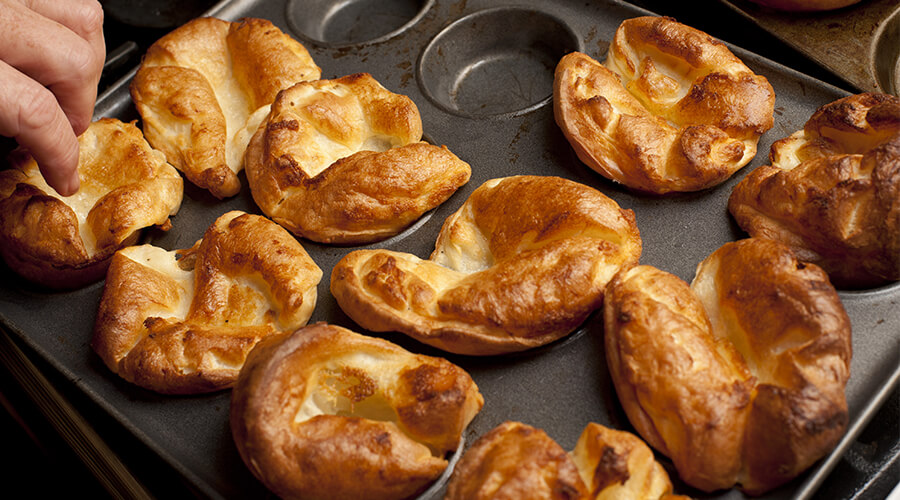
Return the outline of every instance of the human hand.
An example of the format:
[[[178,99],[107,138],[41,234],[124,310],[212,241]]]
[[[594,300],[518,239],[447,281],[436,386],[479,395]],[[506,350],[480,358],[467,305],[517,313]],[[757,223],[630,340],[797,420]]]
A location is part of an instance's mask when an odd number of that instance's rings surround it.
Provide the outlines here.
[[[77,168],[79,150],[77,138],[90,124],[96,99],[97,87],[105,58],[105,44],[102,31],[103,11],[97,0],[0,0],[0,31],[3,35],[0,45],[0,135],[14,137],[20,145],[26,147],[37,162],[47,183],[63,196],[72,195],[79,187]]]

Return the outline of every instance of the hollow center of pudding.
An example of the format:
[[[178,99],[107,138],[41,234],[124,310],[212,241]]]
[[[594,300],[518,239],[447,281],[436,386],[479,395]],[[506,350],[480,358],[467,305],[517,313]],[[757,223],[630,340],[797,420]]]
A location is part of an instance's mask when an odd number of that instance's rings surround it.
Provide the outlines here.
[[[183,321],[187,316],[190,306],[194,288],[194,273],[190,270],[186,270],[181,267],[176,257],[176,251],[168,251],[152,245],[130,246],[120,251],[122,255],[142,266],[157,272],[175,283],[179,290],[179,300],[171,303],[158,303],[156,308],[146,310],[146,317],[172,318]]]
[[[379,132],[372,122],[373,118],[351,88],[339,84],[329,88],[316,89],[308,85],[301,85],[290,88],[281,101],[276,103],[270,125],[274,122],[281,128],[274,132],[278,138],[270,153],[277,158],[289,156],[309,178],[314,178],[340,159],[346,158],[361,151],[383,152],[409,142],[402,137]]]
[[[294,419],[294,423],[300,423],[318,415],[330,415],[359,417],[374,421],[397,422],[398,416],[385,395],[380,381],[373,378],[363,369],[347,365],[331,364],[318,372],[313,385],[309,390],[310,395],[304,402]]]
[[[88,255],[93,255],[97,252],[96,239],[87,222],[88,215],[96,203],[105,193],[93,186],[82,178],[81,186],[77,192],[67,197],[63,197],[47,184],[40,172],[36,162],[32,162],[24,171],[27,177],[26,182],[34,186],[50,196],[58,199],[68,206],[74,213],[78,224],[79,233]]]

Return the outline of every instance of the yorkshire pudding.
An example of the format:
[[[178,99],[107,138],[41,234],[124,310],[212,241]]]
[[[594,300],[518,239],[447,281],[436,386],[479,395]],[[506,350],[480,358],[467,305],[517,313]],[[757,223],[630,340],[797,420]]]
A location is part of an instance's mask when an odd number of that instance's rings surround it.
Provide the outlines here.
[[[363,336],[338,326],[316,323],[285,337],[265,339],[250,353],[232,393],[230,421],[233,437],[242,458],[254,475],[279,497],[309,500],[404,499],[420,492],[438,478],[448,464],[444,457],[458,448],[463,430],[483,406],[483,398],[467,373],[444,359],[413,354],[385,340]]]
[[[220,199],[235,195],[241,188],[237,177],[248,141],[266,114],[278,91],[299,81],[319,79],[321,73],[303,45],[282,32],[268,20],[250,18],[234,23],[212,18],[198,18],[176,29],[158,40],[149,48],[131,85],[131,95],[143,122],[143,130],[150,144],[165,153],[168,160],[192,182]]]
[[[721,43],[704,33],[667,18],[641,17],[624,21],[617,30],[604,63],[599,63],[583,53],[574,52],[563,57],[556,68],[554,84],[554,113],[556,121],[581,161],[604,176],[634,189],[658,194],[701,190],[723,182],[755,156],[759,136],[772,127],[775,95],[766,78],[755,74]]]
[[[304,326],[316,303],[316,287],[323,274],[299,243],[284,229],[263,217],[232,211],[219,217],[192,248],[169,252],[150,245],[129,247],[116,253],[110,266],[95,325],[92,347],[111,370],[130,382],[161,393],[186,394],[209,392],[229,387],[233,384],[248,353],[260,339]]]
[[[777,240],[789,246],[800,259],[822,267],[836,286],[856,288],[868,287],[900,279],[900,99],[886,94],[864,93],[843,98],[823,106],[814,113],[802,130],[774,143],[770,153],[770,165],[758,167],[734,187],[729,202],[729,210],[740,226],[752,236]]]
[[[471,168],[445,148],[421,142],[422,124],[416,105],[407,97],[389,92],[368,74],[356,74],[337,79],[300,83],[280,93],[272,106],[271,113],[252,139],[245,159],[248,179],[254,199],[263,212],[298,236],[324,243],[363,243],[384,239],[401,231],[427,211],[446,201],[470,176]]]
[[[544,431],[522,423],[506,421],[479,438],[465,453],[457,464],[450,479],[444,500],[487,500],[504,499],[529,500],[533,499],[586,500],[588,492],[573,461],[558,443],[547,435]]]
[[[574,449],[570,454],[578,469],[582,479],[588,487],[589,497],[594,500],[647,500],[654,499],[674,500],[688,498],[672,494],[673,487],[665,468],[656,460],[652,451],[640,438],[629,432],[612,429],[595,423],[589,423],[582,432]]]
[[[762,494],[796,476],[833,448],[844,432],[849,417],[844,392],[851,360],[851,325],[838,296],[822,269],[796,260],[788,248],[776,241],[752,238],[723,245],[700,264],[691,286],[670,274],[647,265],[621,271],[608,285],[604,313],[607,362],[618,396],[632,424],[649,444],[672,459],[683,481],[706,492],[738,485],[749,494]]]
[[[579,183],[555,177],[519,176],[490,180],[475,190],[462,207],[445,221],[429,261],[413,255],[380,249],[352,251],[334,266],[331,278],[331,290],[341,308],[362,327],[374,331],[400,331],[422,342],[458,354],[486,355],[524,350],[548,343],[570,333],[602,304],[604,286],[620,267],[637,264],[641,250],[641,241],[632,210],[624,210],[599,191]]]
[[[587,424],[574,449],[569,455],[543,431],[522,423],[509,421],[503,423],[481,437],[469,448],[457,464],[449,481],[445,500],[493,500],[497,499],[534,500],[596,500],[615,499],[652,500],[664,498],[674,500],[671,482],[664,468],[658,463],[649,447],[631,433],[610,429],[595,423]]]
[[[12,270],[29,280],[51,288],[77,288],[102,278],[115,251],[135,242],[141,229],[155,225],[165,230],[171,227],[169,217],[177,213],[182,202],[183,182],[181,176],[165,159],[161,153],[152,149],[134,124],[106,118],[94,122],[78,139],[80,149],[78,169],[82,187],[72,196],[62,197],[46,184],[34,159],[20,150],[10,157],[11,168],[0,172],[0,253]]]

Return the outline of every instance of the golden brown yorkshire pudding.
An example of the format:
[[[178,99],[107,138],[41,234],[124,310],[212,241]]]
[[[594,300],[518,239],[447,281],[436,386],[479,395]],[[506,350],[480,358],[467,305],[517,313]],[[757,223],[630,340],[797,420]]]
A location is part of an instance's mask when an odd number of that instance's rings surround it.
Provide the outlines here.
[[[330,288],[342,309],[361,326],[372,331],[400,331],[422,342],[454,353],[485,355],[524,350],[548,343],[570,333],[602,304],[604,286],[620,267],[637,264],[641,250],[641,241],[632,210],[624,210],[599,191],[579,183],[555,177],[519,176],[490,180],[475,190],[462,207],[445,221],[429,261],[409,254],[378,249],[352,251],[334,266]]]
[[[398,233],[427,211],[446,201],[471,175],[470,167],[446,149],[422,142],[422,124],[416,105],[407,97],[389,92],[368,74],[356,74],[337,79],[300,83],[279,94],[265,123],[252,138],[245,160],[248,179],[254,199],[263,212],[295,234],[315,241],[329,243],[360,243],[380,240]]]
[[[641,17],[624,21],[617,30],[603,65],[584,54],[575,52],[562,57],[556,69],[554,84],[554,113],[556,121],[582,162],[606,177],[634,189],[658,194],[701,190],[721,183],[755,156],[759,136],[772,127],[775,95],[766,78],[755,74],[721,43],[704,33],[667,18]]]
[[[111,370],[130,382],[161,393],[186,394],[208,392],[231,387],[248,353],[260,339],[302,327],[311,316],[316,300],[316,287],[323,274],[303,248],[287,231],[264,217],[233,211],[219,217],[192,248],[169,252],[150,245],[129,247],[116,253],[110,266],[95,325],[92,347]]]
[[[233,390],[230,420],[233,438],[244,461],[255,476],[280,497],[309,500],[404,499],[423,490],[441,475],[448,463],[443,457],[457,449],[464,429],[481,408],[484,400],[467,372],[443,359],[413,354],[385,340],[364,336],[337,326],[317,322],[286,337],[265,339],[251,352]]]
[[[0,172],[0,252],[10,268],[28,280],[53,288],[77,288],[102,278],[115,251],[135,242],[141,229],[155,225],[165,230],[172,226],[168,218],[176,214],[182,202],[183,184],[181,176],[165,159],[161,153],[152,149],[134,124],[105,118],[94,122],[78,139],[80,149],[78,168],[81,186],[73,196],[62,197],[46,184],[34,159],[20,150],[10,157],[11,168]]]
[[[234,23],[212,18],[199,18],[189,22],[161,38],[149,48],[131,85],[132,98],[142,118],[144,134],[152,145],[165,153],[168,161],[183,172],[190,181],[221,199],[236,194],[241,188],[236,174],[241,170],[244,152],[250,138],[266,114],[278,91],[299,81],[319,79],[321,73],[303,45],[282,32],[268,20],[250,18]]]
[[[729,202],[729,210],[740,226],[752,236],[777,240],[789,246],[800,259],[822,267],[835,285],[845,287],[868,287],[900,279],[900,98],[885,94],[865,93],[846,97],[825,105],[815,112],[803,129],[773,144],[770,154],[771,165],[758,167],[734,187]]]
[[[851,5],[859,2],[861,0],[749,0],[760,5],[780,10],[793,11],[820,11],[837,9]]]
[[[531,500],[627,500],[673,499],[671,482],[664,468],[658,463],[649,447],[631,433],[610,429],[595,423],[588,424],[583,431],[573,452],[568,454],[542,430],[517,422],[504,422],[477,440],[465,453],[455,468],[448,484],[445,500],[496,500],[500,499]]]
[[[666,471],[655,459],[653,452],[640,438],[629,432],[611,429],[596,423],[589,423],[580,436],[575,448],[570,454],[583,480],[588,487],[589,497],[594,500],[658,499],[673,500],[688,498],[672,494],[672,484]]]
[[[543,499],[574,500],[583,500],[588,498],[586,487],[573,461],[563,449],[543,431],[522,423],[506,421],[479,438],[465,453],[457,464],[448,484],[445,500],[496,500],[500,499],[533,500]]]
[[[844,390],[849,374],[852,328],[839,298],[822,269],[796,260],[788,248],[775,241],[751,238],[723,245],[700,264],[691,287],[675,276],[647,265],[621,271],[608,285],[604,313],[607,362],[619,397],[632,424],[649,444],[672,459],[683,481],[707,492],[739,484],[748,494],[761,494],[791,479],[832,449],[843,434],[848,420]]]

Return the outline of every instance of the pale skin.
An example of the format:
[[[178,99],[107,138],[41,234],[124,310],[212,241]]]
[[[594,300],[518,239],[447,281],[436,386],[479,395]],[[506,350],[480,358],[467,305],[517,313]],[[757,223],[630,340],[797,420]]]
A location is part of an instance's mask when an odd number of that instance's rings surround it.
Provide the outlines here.
[[[77,164],[79,151],[77,136],[84,132],[91,122],[99,81],[105,57],[102,8],[96,0],[0,0],[0,135],[11,137],[32,153],[47,183],[63,196],[71,195],[79,188]]]

